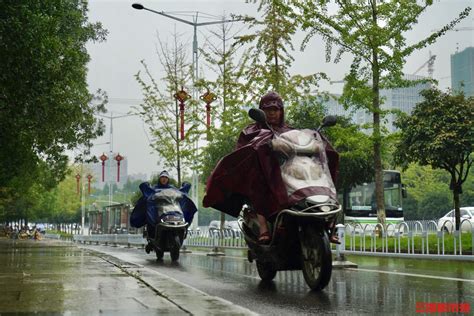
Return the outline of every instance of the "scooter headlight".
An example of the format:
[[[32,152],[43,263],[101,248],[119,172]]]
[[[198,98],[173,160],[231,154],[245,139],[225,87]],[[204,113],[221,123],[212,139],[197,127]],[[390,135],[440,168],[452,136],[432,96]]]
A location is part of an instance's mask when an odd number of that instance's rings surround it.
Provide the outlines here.
[[[327,212],[331,211],[331,207],[327,205],[324,205],[320,207],[321,212]]]
[[[162,218],[163,223],[164,222],[170,223],[174,223],[178,224],[184,222],[183,217],[178,215],[167,215]]]

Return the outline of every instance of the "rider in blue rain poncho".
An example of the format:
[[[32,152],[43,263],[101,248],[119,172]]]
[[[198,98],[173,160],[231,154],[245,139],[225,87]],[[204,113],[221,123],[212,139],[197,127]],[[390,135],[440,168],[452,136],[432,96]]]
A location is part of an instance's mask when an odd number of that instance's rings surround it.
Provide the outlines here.
[[[156,209],[156,205],[153,199],[154,194],[166,189],[172,189],[181,192],[181,196],[178,201],[185,220],[188,225],[190,225],[197,209],[194,203],[187,195],[191,187],[191,184],[184,182],[182,186],[179,190],[173,186],[169,184],[169,173],[165,170],[160,173],[159,177],[158,184],[152,187],[148,182],[141,183],[139,187],[143,195],[138,201],[132,212],[130,219],[130,223],[132,227],[139,228],[147,224],[147,230],[149,237],[154,238],[149,234],[154,234],[154,229],[152,229],[158,222],[160,218]]]

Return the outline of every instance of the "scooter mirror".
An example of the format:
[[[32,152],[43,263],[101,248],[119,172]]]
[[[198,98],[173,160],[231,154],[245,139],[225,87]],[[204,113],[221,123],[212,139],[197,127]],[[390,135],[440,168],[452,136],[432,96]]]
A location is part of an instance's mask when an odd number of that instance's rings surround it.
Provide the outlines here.
[[[337,123],[337,119],[336,116],[331,115],[327,115],[329,116],[324,117],[322,124],[322,127],[328,127],[333,126]]]
[[[322,128],[327,127],[333,126],[337,123],[337,119],[336,116],[330,115],[329,115],[323,118],[323,120],[322,125],[317,129],[318,133]]]
[[[273,130],[266,120],[266,115],[264,111],[260,109],[252,108],[251,108],[248,113],[250,117],[251,118],[257,122],[261,124],[270,130],[273,131]]]
[[[253,119],[255,121],[264,125],[267,125],[266,115],[264,111],[260,109],[252,108],[251,108],[248,113],[249,117]]]

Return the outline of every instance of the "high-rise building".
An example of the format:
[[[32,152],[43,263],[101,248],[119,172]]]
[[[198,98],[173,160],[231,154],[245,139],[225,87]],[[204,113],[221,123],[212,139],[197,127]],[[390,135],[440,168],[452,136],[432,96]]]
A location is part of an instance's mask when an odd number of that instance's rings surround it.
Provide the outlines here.
[[[386,98],[382,107],[383,110],[394,110],[410,114],[417,104],[423,101],[425,99],[420,95],[420,91],[431,88],[429,83],[420,83],[409,87],[381,90],[380,95],[381,97]],[[397,113],[390,113],[385,116],[386,121],[385,126],[391,133],[396,131],[394,124],[397,118]],[[404,75],[404,79],[412,81],[426,79],[422,76],[410,75]]]
[[[469,47],[461,51],[451,55],[451,87],[454,93],[463,91],[466,97],[474,96],[474,47]]]
[[[336,100],[342,95],[338,94],[331,94],[331,97],[327,100],[323,101],[327,111],[327,114],[341,116],[350,117],[354,124],[361,125],[371,121],[369,119],[369,114],[363,109],[349,109],[347,110]]]

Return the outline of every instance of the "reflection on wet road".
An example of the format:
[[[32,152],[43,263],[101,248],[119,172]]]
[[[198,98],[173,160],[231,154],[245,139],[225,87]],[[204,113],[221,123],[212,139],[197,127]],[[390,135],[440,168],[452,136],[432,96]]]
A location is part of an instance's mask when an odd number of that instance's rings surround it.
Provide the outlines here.
[[[334,270],[332,279],[328,287],[320,293],[309,292],[300,271],[291,271],[279,272],[273,282],[266,284],[261,282],[254,264],[249,263],[245,258],[236,256],[210,257],[202,253],[181,254],[179,263],[172,264],[167,254],[163,262],[156,262],[151,254],[147,256],[142,250],[100,247],[101,252],[106,248],[111,254],[118,255],[122,259],[149,267],[212,295],[220,297],[259,313],[269,315],[308,314],[374,314],[378,313],[394,315],[415,314],[417,305],[421,303],[451,303],[456,304],[469,303],[472,308],[474,301],[474,265],[469,263],[364,257],[351,257],[350,260],[358,264],[360,269]]]

